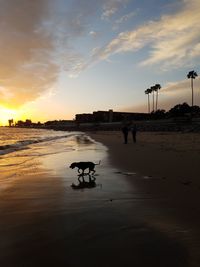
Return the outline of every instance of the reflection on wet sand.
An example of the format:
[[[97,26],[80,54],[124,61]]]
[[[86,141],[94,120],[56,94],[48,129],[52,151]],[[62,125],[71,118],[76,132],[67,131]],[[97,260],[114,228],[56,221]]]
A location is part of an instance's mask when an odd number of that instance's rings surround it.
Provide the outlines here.
[[[76,184],[72,183],[71,187],[74,189],[80,189],[89,188],[93,188],[97,186],[96,181],[95,183],[96,178],[92,175],[88,174],[79,174],[78,177],[78,184]],[[84,176],[87,176],[88,180],[87,179],[86,181]]]
[[[42,156],[33,158],[30,165],[23,164],[19,167],[27,173],[13,180],[7,189],[0,192],[0,234],[1,238],[0,247],[0,266],[6,267],[25,266],[31,267],[40,266],[78,266],[96,267],[109,266],[144,267],[148,266],[161,267],[198,267],[199,265],[189,265],[189,246],[187,241],[190,236],[186,232],[177,234],[176,229],[170,215],[171,209],[167,212],[168,217],[163,215],[163,211],[155,207],[156,200],[150,195],[149,190],[138,190],[133,182],[131,187],[127,181],[127,175],[131,179],[140,179],[132,173],[122,173],[110,166],[106,157],[106,149],[98,143],[86,143],[71,137],[71,139],[56,141],[46,146],[47,152],[52,151],[61,152],[56,154],[42,153]],[[77,176],[68,166],[70,162],[92,160],[96,163],[99,159],[103,162],[98,168],[98,176],[85,174]],[[31,158],[36,151],[41,151],[36,145],[30,151]],[[100,183],[104,184],[100,191],[98,187]],[[9,161],[10,166],[15,159]],[[1,176],[5,177],[1,169]],[[38,165],[33,165],[34,161]],[[21,156],[25,154],[20,152]]]

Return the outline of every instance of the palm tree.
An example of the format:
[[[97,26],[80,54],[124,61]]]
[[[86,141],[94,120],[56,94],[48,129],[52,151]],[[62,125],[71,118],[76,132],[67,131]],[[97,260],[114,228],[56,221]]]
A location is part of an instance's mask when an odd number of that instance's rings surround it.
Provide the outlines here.
[[[158,92],[161,88],[161,85],[159,84],[155,84],[154,88],[155,86],[156,96],[156,110],[157,112],[158,102]]]
[[[8,121],[9,125],[10,128],[13,124],[13,119],[9,119]]]
[[[150,89],[153,94],[153,111],[152,109],[153,113],[155,109],[155,105],[154,96],[155,86],[151,86]]]
[[[193,106],[193,97],[194,99],[193,94],[193,79],[194,79],[198,76],[196,72],[194,70],[190,71],[187,75],[187,78],[190,79],[191,79],[191,83],[192,95],[192,108]]]
[[[151,93],[151,89],[149,88],[145,90],[145,94],[149,95],[148,96],[148,113],[150,113],[150,105],[149,94]]]

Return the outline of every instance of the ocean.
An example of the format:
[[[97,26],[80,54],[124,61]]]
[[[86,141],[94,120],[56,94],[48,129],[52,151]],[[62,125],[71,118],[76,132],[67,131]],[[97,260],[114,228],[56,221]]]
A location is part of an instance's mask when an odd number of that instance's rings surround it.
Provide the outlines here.
[[[123,192],[123,187],[126,191],[129,188],[126,182],[116,179],[117,175],[119,179],[119,171],[110,165],[108,155],[107,148],[103,145],[90,138],[86,133],[80,132],[75,132],[59,131],[40,129],[0,127],[0,191],[12,186],[16,180],[20,181],[21,178],[28,177],[56,177],[56,179],[62,179],[65,187],[69,189],[83,189],[84,184],[80,182],[77,169],[70,169],[69,167],[72,162],[86,161],[91,161],[98,164],[101,160],[101,165],[96,166],[96,171],[95,176],[92,177],[93,183],[89,184],[85,183],[86,187],[94,187],[96,191],[104,184],[104,188],[106,192],[113,191],[113,180],[115,181],[115,190]],[[86,177],[84,178],[88,181],[91,177]],[[94,184],[94,178],[96,182]]]
[[[25,175],[38,175],[47,174],[51,176],[55,176],[66,177],[70,164],[74,161],[100,161],[105,155],[105,148],[99,144],[95,143],[90,137],[81,132],[75,132],[59,131],[39,129],[16,128],[2,127],[0,129],[0,183],[2,189],[7,184],[15,179]]]
[[[68,133],[60,131],[47,130],[39,129],[15,128],[5,127],[0,127],[0,155],[3,155],[17,151],[26,149],[30,149],[30,145],[35,144],[41,144],[47,142],[52,142],[59,139],[67,138],[72,135],[74,134],[72,133]]]

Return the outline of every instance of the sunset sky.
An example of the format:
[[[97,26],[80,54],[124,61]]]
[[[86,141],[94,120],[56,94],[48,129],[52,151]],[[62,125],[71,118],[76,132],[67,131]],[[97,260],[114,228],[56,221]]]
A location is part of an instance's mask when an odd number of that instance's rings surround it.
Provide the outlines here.
[[[0,0],[0,97],[0,125],[5,125],[8,119],[31,119],[36,122],[58,119],[73,119],[76,113],[86,113],[98,110],[105,110],[147,112],[147,97],[143,92],[148,88],[156,83],[161,84],[162,88],[159,93],[159,107],[167,110],[175,104],[186,102],[191,105],[191,93],[190,82],[187,78],[188,71],[195,70],[200,76],[200,0],[194,0],[101,0]],[[194,82],[194,104],[200,105],[200,81],[199,76]]]

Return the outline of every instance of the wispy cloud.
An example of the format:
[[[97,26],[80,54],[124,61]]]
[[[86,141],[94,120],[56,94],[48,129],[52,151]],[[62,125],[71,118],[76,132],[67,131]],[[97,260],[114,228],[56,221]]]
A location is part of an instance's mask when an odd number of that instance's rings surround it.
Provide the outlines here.
[[[130,0],[107,0],[103,5],[103,12],[101,16],[101,17],[103,20],[107,20],[115,14],[118,10],[126,5],[129,1]]]
[[[181,80],[183,81],[171,82],[167,83],[160,91],[160,107],[163,108],[167,110],[173,107],[174,105],[179,104],[186,102],[190,105],[191,105],[192,98],[192,94],[190,80],[186,78],[187,79]],[[200,101],[199,87],[200,81],[200,77],[197,77],[194,81],[194,103],[195,105],[199,105]]]
[[[94,37],[96,37],[97,36],[97,32],[95,31],[90,31],[89,34],[90,35]]]
[[[120,33],[117,37],[100,50],[96,56],[100,60],[105,59],[117,53],[134,52],[146,47],[150,50],[148,58],[140,64],[144,66],[161,63],[166,68],[170,68],[179,66],[182,64],[189,64],[196,56],[200,56],[200,25],[199,20],[200,8],[200,4],[199,0],[185,0],[184,2],[183,8],[174,14],[161,16],[159,20],[146,22],[147,23],[131,31]]]
[[[124,15],[115,21],[114,24],[113,28],[114,30],[118,29],[120,25],[128,21],[137,15],[139,11],[139,9],[136,9],[136,10],[130,13]]]
[[[77,58],[70,72],[70,77],[76,77],[84,70],[103,60],[109,60],[112,55],[130,52],[135,53],[145,47],[148,54],[146,59],[139,63],[142,66],[147,66],[159,64],[161,69],[167,70],[185,65],[189,66],[200,57],[200,25],[199,21],[200,3],[198,0],[184,0],[181,9],[170,15],[162,15],[159,19],[148,21],[142,25],[131,31],[122,32],[115,38],[110,41],[107,45],[93,49],[90,54],[84,57]],[[121,7],[127,3],[127,1],[117,1],[111,0],[104,3],[104,11],[108,11],[107,16],[114,14]],[[138,12],[132,12],[123,16],[116,22],[120,24],[134,16]],[[91,30],[90,35],[95,36],[96,32]]]
[[[138,11],[134,11],[134,12],[129,13],[123,16],[119,19],[115,21],[116,24],[120,24],[124,22],[125,22],[130,19],[136,15]]]
[[[180,94],[184,92],[188,92],[191,93],[191,92],[190,88],[191,90],[190,81],[187,79],[184,80],[176,82],[170,82],[166,84],[164,88],[161,89],[162,94],[167,95],[171,95]],[[196,84],[199,88],[200,77],[197,77],[194,82],[194,90]]]

